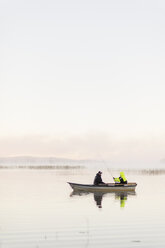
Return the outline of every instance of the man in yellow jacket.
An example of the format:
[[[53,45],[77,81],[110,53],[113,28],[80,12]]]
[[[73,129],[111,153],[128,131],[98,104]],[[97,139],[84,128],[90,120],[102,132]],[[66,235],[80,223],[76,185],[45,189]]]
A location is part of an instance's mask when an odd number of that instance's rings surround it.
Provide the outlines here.
[[[124,172],[120,172],[120,177],[118,178],[114,178],[113,176],[113,178],[115,182],[116,183],[127,184],[127,180],[125,176]]]

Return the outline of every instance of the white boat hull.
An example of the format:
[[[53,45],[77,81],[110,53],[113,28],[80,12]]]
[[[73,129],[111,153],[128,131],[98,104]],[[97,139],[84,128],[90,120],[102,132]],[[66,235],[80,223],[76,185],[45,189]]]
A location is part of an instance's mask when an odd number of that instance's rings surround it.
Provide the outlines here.
[[[97,185],[87,184],[80,184],[68,182],[72,189],[75,190],[83,191],[94,192],[108,192],[125,191],[135,191],[135,189],[137,185],[136,183],[119,184],[112,183],[100,185],[96,186]]]

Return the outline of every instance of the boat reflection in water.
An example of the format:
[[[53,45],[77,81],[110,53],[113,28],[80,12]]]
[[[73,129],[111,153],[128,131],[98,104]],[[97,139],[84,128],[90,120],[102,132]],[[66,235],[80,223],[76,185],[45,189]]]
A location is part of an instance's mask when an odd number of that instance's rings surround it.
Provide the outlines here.
[[[136,192],[132,191],[133,192],[111,192],[107,193],[97,192],[86,192],[75,190],[70,194],[71,197],[76,196],[83,196],[91,194],[92,195],[93,193],[94,201],[96,202],[96,206],[99,208],[102,208],[102,201],[105,196],[107,197],[114,196],[115,200],[119,200],[120,202],[120,207],[123,208],[125,207],[125,204],[128,198],[128,197],[132,196],[136,196]]]

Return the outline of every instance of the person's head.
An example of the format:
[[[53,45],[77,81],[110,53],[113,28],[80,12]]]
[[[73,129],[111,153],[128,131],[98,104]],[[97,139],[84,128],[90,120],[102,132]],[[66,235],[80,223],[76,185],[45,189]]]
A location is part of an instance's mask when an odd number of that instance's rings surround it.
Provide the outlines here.
[[[101,175],[103,173],[100,171],[97,173]]]

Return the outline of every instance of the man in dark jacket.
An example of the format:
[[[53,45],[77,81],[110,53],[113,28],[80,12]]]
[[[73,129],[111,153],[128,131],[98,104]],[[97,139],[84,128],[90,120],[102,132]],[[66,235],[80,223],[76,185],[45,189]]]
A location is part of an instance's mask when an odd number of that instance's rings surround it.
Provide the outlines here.
[[[102,172],[100,170],[96,175],[94,181],[94,185],[105,184],[102,180],[101,176]]]

